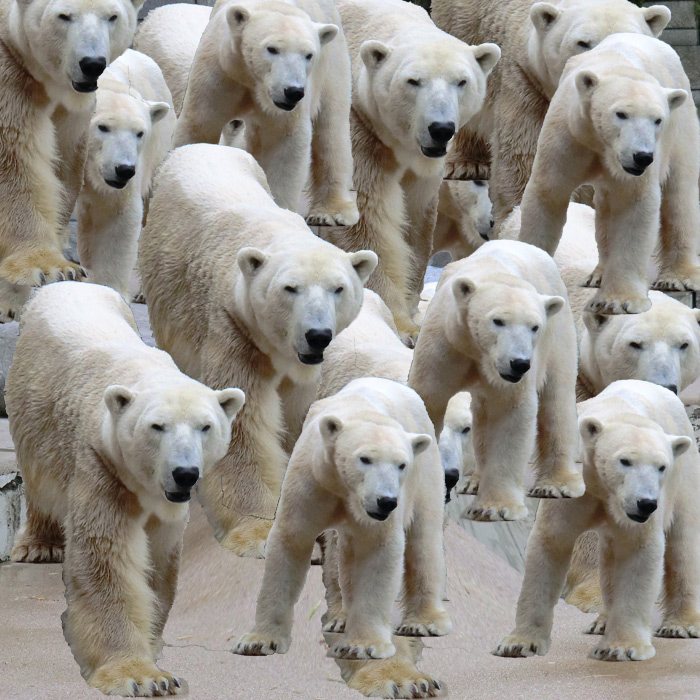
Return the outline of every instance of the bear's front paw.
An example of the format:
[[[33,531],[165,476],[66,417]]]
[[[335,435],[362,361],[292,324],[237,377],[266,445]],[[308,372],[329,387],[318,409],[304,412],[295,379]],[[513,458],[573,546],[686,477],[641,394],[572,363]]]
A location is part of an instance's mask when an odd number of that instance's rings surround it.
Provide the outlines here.
[[[581,284],[582,287],[595,288],[599,288],[601,283],[602,277],[603,267],[597,266],[592,272]]]
[[[585,492],[585,485],[582,476],[577,473],[571,473],[561,478],[544,478],[537,481],[528,492],[528,496],[534,498],[551,498],[555,499],[562,498],[577,498],[582,496]]]
[[[478,473],[475,472],[466,479],[464,483],[459,486],[457,493],[461,495],[478,495],[479,483],[480,478]]]
[[[669,270],[662,270],[657,278],[652,285],[652,289],[668,292],[669,291],[700,291],[700,266],[694,265],[682,265],[675,269]]]
[[[606,315],[633,314],[643,313],[651,308],[651,302],[646,295],[638,295],[628,294],[616,296],[606,293],[601,290],[585,307],[585,311],[593,313]]]
[[[586,629],[584,633],[592,635],[604,635],[606,630],[607,622],[607,616],[601,613]]]
[[[414,618],[408,617],[403,620],[398,627],[395,634],[399,636],[416,637],[433,637],[444,636],[448,634],[452,631],[452,623],[448,612],[444,610],[436,610],[435,612],[419,615]]]
[[[655,656],[656,651],[653,646],[642,641],[637,642],[619,641],[609,641],[604,639],[599,645],[595,647],[591,653],[591,657],[603,661],[639,661],[651,659]]]
[[[507,521],[524,520],[528,518],[529,512],[526,506],[521,503],[514,502],[498,504],[486,503],[480,503],[478,498],[462,513],[462,517],[472,520],[479,521]]]
[[[462,159],[459,153],[452,154],[448,153],[445,163],[445,179],[450,180],[490,180],[490,164],[476,161],[466,161]]]
[[[323,632],[330,633],[343,633],[345,630],[346,622],[346,618],[343,616],[336,616],[323,622]]]
[[[410,348],[414,348],[421,328],[413,322],[410,318],[395,315],[394,318],[398,333],[403,343]]]
[[[685,616],[681,616],[681,619],[673,618],[664,620],[660,626],[656,629],[654,634],[658,637],[675,638],[696,638],[700,637],[700,614],[695,613]]]
[[[397,699],[443,697],[448,693],[444,682],[433,678],[421,672],[416,666],[405,661],[399,662],[392,658],[390,662],[384,663],[378,662],[365,665],[355,672],[347,681],[348,687],[358,691],[368,697]]]
[[[53,543],[31,542],[24,541],[19,543],[12,549],[11,556],[12,562],[35,563],[60,563],[64,561],[64,545]]]
[[[492,652],[493,655],[512,658],[525,658],[537,655],[543,656],[547,654],[549,649],[549,640],[542,638],[530,638],[517,635],[510,635],[503,638]]]
[[[253,633],[244,634],[232,648],[232,653],[247,656],[265,656],[277,653],[284,654],[288,651],[291,641],[291,639],[282,635],[265,635],[252,632]]]
[[[309,226],[352,226],[359,221],[359,212],[354,201],[343,201],[333,205],[324,205],[317,207],[313,207],[306,216],[306,221]]]
[[[367,641],[363,640],[354,640],[343,637],[335,644],[329,648],[327,656],[335,658],[350,660],[384,659],[392,657],[397,650],[391,641],[385,642],[378,640]]]
[[[187,690],[183,680],[178,678],[147,661],[136,659],[103,666],[98,669],[88,680],[89,685],[98,689],[106,695],[118,695],[126,697],[154,697],[183,694]]]
[[[25,286],[38,287],[50,282],[69,280],[84,280],[87,276],[87,271],[77,263],[68,262],[58,251],[50,249],[39,249],[23,254],[16,254],[5,259],[0,268],[0,277],[13,284]]]

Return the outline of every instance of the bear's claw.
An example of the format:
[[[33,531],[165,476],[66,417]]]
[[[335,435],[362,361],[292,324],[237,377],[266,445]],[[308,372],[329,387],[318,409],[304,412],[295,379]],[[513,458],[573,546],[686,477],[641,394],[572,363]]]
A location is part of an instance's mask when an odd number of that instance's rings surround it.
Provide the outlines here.
[[[646,297],[639,297],[625,300],[600,298],[600,295],[596,295],[586,306],[584,310],[588,312],[606,315],[631,314],[643,313],[651,308],[651,301]]]
[[[607,619],[603,615],[599,615],[586,629],[584,633],[592,635],[604,635],[606,630],[607,623]]]
[[[346,621],[344,618],[335,618],[325,622],[323,626],[323,632],[332,633],[342,633],[345,631]]]
[[[549,645],[546,640],[529,639],[517,636],[511,635],[503,638],[491,653],[494,655],[509,658],[527,658],[536,655],[544,656],[547,653]]]
[[[653,646],[642,643],[638,645],[617,644],[613,643],[609,644],[602,644],[596,647],[591,653],[591,657],[603,661],[638,661],[652,659],[655,655],[656,651]]]
[[[386,643],[382,642],[366,644],[350,641],[342,640],[337,643],[328,649],[327,656],[337,658],[351,660],[384,659],[392,657],[396,651],[395,646],[391,643]]]
[[[232,653],[239,655],[250,656],[268,656],[276,653],[283,654],[287,652],[289,647],[289,641],[282,638],[276,638],[264,637],[254,633],[250,633],[242,636],[236,644],[231,649]]]
[[[665,623],[658,627],[655,631],[654,635],[658,637],[673,638],[681,638],[685,639],[690,638],[696,638],[700,637],[700,625],[692,624],[687,625],[679,624],[673,624]]]
[[[526,520],[529,514],[527,507],[523,504],[497,505],[480,505],[475,502],[461,514],[465,518],[477,521],[505,521]]]

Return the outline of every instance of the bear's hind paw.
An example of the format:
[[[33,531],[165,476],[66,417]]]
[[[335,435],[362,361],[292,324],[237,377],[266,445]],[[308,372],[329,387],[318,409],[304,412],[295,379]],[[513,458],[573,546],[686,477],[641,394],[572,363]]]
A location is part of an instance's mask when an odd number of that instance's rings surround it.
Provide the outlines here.
[[[344,633],[346,624],[346,619],[337,617],[326,621],[323,625],[323,632],[330,633]]]
[[[592,635],[604,635],[606,630],[607,622],[607,617],[601,614],[587,627],[584,633]]]
[[[598,293],[586,306],[584,310],[588,312],[605,315],[637,314],[647,311],[651,308],[651,301],[645,296],[625,298],[606,298]]]
[[[669,638],[696,638],[700,637],[700,619],[693,622],[684,623],[680,622],[664,622],[654,631],[654,636]]]
[[[62,563],[64,560],[64,546],[57,544],[36,542],[38,543],[21,543],[15,546],[11,553],[11,559],[13,562],[34,563]]]
[[[89,685],[98,689],[106,695],[120,695],[126,697],[159,697],[171,695],[177,695],[187,692],[186,684],[180,679],[165,671],[161,671],[157,666],[140,660],[132,662],[125,661],[112,667],[106,666],[99,668],[88,681]]]

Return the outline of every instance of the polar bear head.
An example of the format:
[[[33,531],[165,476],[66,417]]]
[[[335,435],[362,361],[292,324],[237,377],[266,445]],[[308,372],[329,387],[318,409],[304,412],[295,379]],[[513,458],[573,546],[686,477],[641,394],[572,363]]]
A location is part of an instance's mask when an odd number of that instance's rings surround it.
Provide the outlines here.
[[[380,413],[368,412],[344,421],[333,415],[323,415],[318,423],[328,458],[335,466],[349,510],[358,521],[365,522],[369,520],[384,521],[401,505],[402,487],[414,464],[414,459],[430,446],[432,439],[430,435],[409,433],[396,421]]]
[[[256,248],[246,247],[239,251],[238,264],[242,273],[237,291],[237,302],[244,311],[258,343],[273,358],[280,357],[289,365],[316,365],[322,362],[324,352],[333,338],[355,319],[361,308],[363,296],[363,285],[378,263],[377,255],[371,251],[347,253],[324,241],[314,239],[314,246],[287,247],[283,252],[269,254]]]
[[[173,503],[183,503],[190,499],[191,490],[202,475],[225,455],[231,436],[231,423],[245,402],[242,390],[232,388],[214,391],[195,381],[184,378],[168,384],[132,387],[113,385],[105,389],[104,398],[107,409],[103,424],[103,435],[124,483],[135,492],[148,494],[155,501],[162,497]]]
[[[471,408],[471,396],[469,392],[459,392],[452,397],[448,403],[446,408],[442,430],[438,442],[441,459],[445,473],[446,499],[450,501],[450,492],[456,485],[461,475],[465,476],[472,473],[475,465],[472,438],[472,430],[473,416]]]
[[[640,9],[627,0],[587,0],[584,4],[579,0],[556,0],[552,2],[536,2],[531,6],[530,17],[533,26],[528,43],[528,56],[531,68],[550,97],[554,94],[568,59],[596,47],[608,35],[619,33],[634,33],[658,37],[671,19],[671,11],[661,4]]]
[[[663,386],[675,393],[679,393],[700,375],[700,310],[691,309],[663,293],[651,291],[648,296],[653,305],[649,311],[634,315],[606,316],[584,313],[585,330],[580,339],[581,371],[594,383],[593,389],[597,393],[616,380],[629,379],[639,379]]]
[[[71,101],[70,93],[91,93],[97,89],[97,80],[110,62],[125,51],[131,43],[135,32],[138,9],[144,0],[14,0],[10,20],[13,39],[26,61],[30,72],[43,83],[53,97],[57,97],[56,92],[66,93]]]
[[[91,121],[88,138],[88,158],[86,164],[86,175],[98,191],[111,188],[122,189],[129,184],[142,166],[141,157],[154,125],[168,114],[170,107],[166,102],[145,101],[136,91],[117,92],[99,87],[96,98],[96,110]]]
[[[613,74],[601,78],[591,70],[583,69],[576,73],[575,81],[582,107],[602,145],[604,162],[612,175],[620,178],[641,176],[653,162],[657,144],[667,125],[670,113],[682,105],[689,95],[685,90],[664,88],[652,77],[640,71],[625,71],[619,75]]]
[[[274,8],[249,9],[241,5],[230,5],[225,9],[227,23],[233,38],[255,83],[255,94],[260,106],[269,112],[292,111],[304,97],[308,81],[317,63],[322,47],[335,38],[339,30],[336,25],[313,22],[306,13],[290,4],[275,3]]]
[[[448,334],[457,345],[462,345],[469,356],[477,357],[482,372],[487,380],[497,386],[503,386],[504,382],[517,383],[527,374],[534,362],[534,357],[537,347],[544,335],[548,321],[564,307],[566,301],[560,296],[541,295],[531,284],[516,276],[496,273],[488,282],[482,281],[477,284],[467,277],[461,276],[453,280],[452,288],[457,310],[454,327],[448,328]]]
[[[638,523],[645,523],[663,503],[664,492],[674,475],[675,461],[691,447],[692,440],[684,435],[669,435],[655,422],[637,413],[620,413],[612,417],[607,413],[596,415],[596,410],[589,410],[579,419],[579,427],[584,453],[584,474],[587,490],[590,482],[594,494],[605,501],[609,513],[619,526],[629,526],[631,521]]]
[[[485,94],[487,76],[500,58],[500,49],[494,44],[470,46],[445,34],[441,40],[414,41],[391,46],[376,40],[365,41],[359,49],[364,68],[356,78],[359,102],[363,110],[372,117],[377,134],[386,145],[404,152],[409,157],[439,158],[445,155],[448,144],[457,130],[481,109]]]

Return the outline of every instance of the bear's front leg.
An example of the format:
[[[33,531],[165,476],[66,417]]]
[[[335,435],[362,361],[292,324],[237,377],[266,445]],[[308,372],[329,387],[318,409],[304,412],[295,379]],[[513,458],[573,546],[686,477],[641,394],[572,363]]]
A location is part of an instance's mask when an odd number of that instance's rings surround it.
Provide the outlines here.
[[[322,618],[323,633],[342,633],[345,629],[347,615],[343,603],[342,595],[339,578],[339,568],[338,536],[334,530],[327,530],[322,536],[323,567],[322,572],[322,579],[326,590],[325,594],[327,609]]]
[[[470,122],[457,131],[445,160],[445,178],[451,180],[489,180],[491,159],[489,145],[475,130],[476,125]]]

